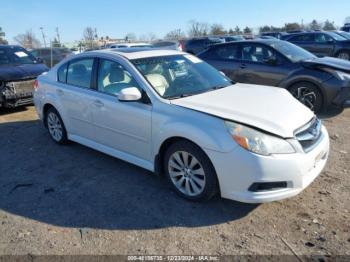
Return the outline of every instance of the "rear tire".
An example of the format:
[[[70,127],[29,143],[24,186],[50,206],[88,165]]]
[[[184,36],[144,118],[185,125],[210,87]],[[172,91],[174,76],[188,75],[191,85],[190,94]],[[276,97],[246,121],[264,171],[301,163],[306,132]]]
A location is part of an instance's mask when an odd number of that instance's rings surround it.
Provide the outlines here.
[[[323,107],[323,97],[318,87],[315,85],[311,83],[307,82],[301,82],[293,85],[289,90],[292,95],[303,104],[316,113],[318,113],[322,111]]]
[[[68,140],[66,129],[61,117],[55,108],[51,107],[46,113],[45,117],[45,121],[50,136],[56,143],[61,144],[65,144],[69,141]]]
[[[210,160],[203,150],[193,143],[184,140],[175,143],[166,150],[163,164],[166,175],[175,192],[179,194],[182,197],[192,201],[203,201],[211,199],[218,191],[218,183],[215,170]]]

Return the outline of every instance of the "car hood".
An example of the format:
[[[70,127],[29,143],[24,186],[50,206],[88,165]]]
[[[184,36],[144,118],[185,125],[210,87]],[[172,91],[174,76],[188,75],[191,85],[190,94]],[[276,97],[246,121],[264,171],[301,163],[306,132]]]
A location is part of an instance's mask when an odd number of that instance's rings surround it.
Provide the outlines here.
[[[228,120],[234,121],[261,129],[279,136],[287,138],[294,137],[294,131],[299,128],[308,123],[314,116],[313,112],[298,101],[287,91],[281,88],[244,84],[236,84],[231,86],[217,90],[204,93],[183,98],[171,100],[171,104],[180,106],[209,114]]]
[[[40,75],[40,74],[49,70],[49,69],[46,65],[42,64],[23,64],[19,65],[4,65],[0,66],[0,80],[3,81],[15,81],[19,80],[35,78]]]
[[[343,71],[350,73],[350,62],[342,59],[330,57],[325,57],[321,58],[314,58],[316,59],[302,61],[302,64],[307,67],[325,67]]]

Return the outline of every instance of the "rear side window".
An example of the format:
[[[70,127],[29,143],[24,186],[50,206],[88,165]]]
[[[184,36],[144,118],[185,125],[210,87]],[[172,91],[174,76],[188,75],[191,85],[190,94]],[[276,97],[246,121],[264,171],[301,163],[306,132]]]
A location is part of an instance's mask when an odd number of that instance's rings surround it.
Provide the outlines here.
[[[306,34],[302,35],[299,35],[292,37],[289,39],[290,41],[305,42],[310,42],[314,41],[314,36],[311,34]]]
[[[215,49],[215,53],[218,58],[223,59],[227,59],[231,60],[240,59],[239,53],[238,50],[239,49],[237,45],[232,45],[228,46],[224,46],[216,48]]]
[[[83,59],[71,62],[68,67],[67,74],[67,84],[85,88],[90,88],[91,84],[92,73],[92,69],[94,60],[93,58],[86,58],[88,59]]]
[[[58,71],[58,82],[66,83],[67,68],[68,64],[65,64],[59,68]]]

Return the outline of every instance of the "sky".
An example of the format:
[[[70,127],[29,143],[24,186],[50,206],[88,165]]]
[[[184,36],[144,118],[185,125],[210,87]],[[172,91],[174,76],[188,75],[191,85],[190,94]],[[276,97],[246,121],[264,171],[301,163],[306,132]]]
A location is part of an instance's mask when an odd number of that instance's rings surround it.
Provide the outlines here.
[[[88,26],[96,28],[99,36],[108,36],[112,38],[123,38],[128,33],[133,33],[139,36],[153,32],[159,39],[168,32],[179,27],[186,32],[188,28],[188,21],[193,20],[209,23],[220,23],[226,28],[233,28],[237,25],[241,27],[248,26],[257,30],[258,26],[267,25],[281,26],[288,22],[302,22],[307,23],[314,19],[321,21],[328,19],[338,25],[342,25],[346,17],[350,16],[350,0],[266,0],[126,0],[52,0],[1,0],[0,9],[0,26],[6,34],[6,38],[10,43],[14,43],[13,37],[28,30],[32,30],[38,39],[42,41],[40,27],[43,27],[44,32],[48,39],[52,39],[55,35],[55,27],[59,28],[62,42],[71,42],[82,39],[84,29]]]

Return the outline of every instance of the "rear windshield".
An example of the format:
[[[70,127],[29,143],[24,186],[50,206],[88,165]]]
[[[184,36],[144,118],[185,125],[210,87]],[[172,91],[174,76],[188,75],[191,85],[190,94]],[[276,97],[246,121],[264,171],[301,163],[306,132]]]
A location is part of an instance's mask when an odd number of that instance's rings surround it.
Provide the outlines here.
[[[7,65],[28,64],[36,64],[37,62],[34,56],[24,49],[20,47],[0,47],[0,66],[3,65]]]

